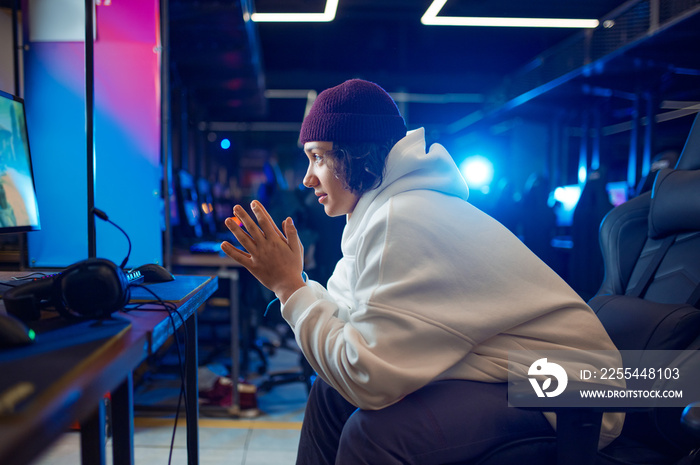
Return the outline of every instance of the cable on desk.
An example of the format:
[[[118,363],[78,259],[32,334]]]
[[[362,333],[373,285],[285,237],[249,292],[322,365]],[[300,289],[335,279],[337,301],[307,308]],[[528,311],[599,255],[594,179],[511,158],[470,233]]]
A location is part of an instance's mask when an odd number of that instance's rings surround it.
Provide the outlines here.
[[[20,276],[13,276],[8,280],[0,281],[0,286],[13,287],[17,287],[23,284],[23,281],[32,281],[38,279],[45,278],[49,276],[53,275],[53,273],[49,274],[45,272],[33,272],[26,275]]]
[[[180,391],[178,399],[170,448],[168,464],[171,463],[180,410],[184,397],[185,407],[185,417],[189,409],[187,393],[185,381],[184,364],[181,353],[180,342],[177,336],[177,327],[172,313],[177,314],[181,321],[183,330],[185,334],[185,341],[188,340],[188,331],[183,316],[179,312],[175,304],[165,301],[149,288],[142,285],[138,284],[131,287],[138,287],[145,290],[154,297],[155,300],[135,304],[124,308],[125,313],[131,310],[152,311],[159,311],[162,309],[146,308],[142,308],[147,305],[159,305],[167,312],[173,328],[173,337],[175,342],[181,380]],[[187,355],[187,344],[184,344],[185,359]]]
[[[33,272],[26,275],[20,276],[14,276],[9,279],[12,281],[34,280],[37,277],[45,277],[50,275],[49,273],[43,272]],[[53,274],[55,273],[50,273]]]

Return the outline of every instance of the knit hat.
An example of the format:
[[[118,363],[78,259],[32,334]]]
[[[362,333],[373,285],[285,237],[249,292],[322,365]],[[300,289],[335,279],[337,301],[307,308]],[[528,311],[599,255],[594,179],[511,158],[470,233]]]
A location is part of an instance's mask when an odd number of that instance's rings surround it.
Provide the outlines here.
[[[392,139],[397,142],[407,134],[406,126],[396,104],[386,91],[374,83],[358,79],[353,79],[331,88],[327,89],[319,94],[302,124],[299,141],[303,144],[310,141],[343,142],[376,142]]]

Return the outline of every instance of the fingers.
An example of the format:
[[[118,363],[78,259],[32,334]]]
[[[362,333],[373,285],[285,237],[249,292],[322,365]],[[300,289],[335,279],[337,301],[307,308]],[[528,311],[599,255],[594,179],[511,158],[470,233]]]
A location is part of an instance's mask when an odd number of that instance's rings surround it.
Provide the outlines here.
[[[275,229],[276,229],[273,225],[273,221],[260,202],[254,200],[251,204],[251,208],[258,222],[260,228],[266,237],[272,238],[276,233]]]
[[[287,238],[287,242],[291,250],[296,254],[303,256],[303,247],[299,238],[298,233],[294,224],[292,218],[288,217],[283,223],[283,227]]]
[[[274,221],[267,211],[260,202],[256,200],[251,203],[251,208],[255,216],[254,220],[240,205],[236,205],[233,210],[235,215],[240,219],[248,234],[256,243],[264,238],[268,238],[272,239],[276,236],[286,243],[287,239],[280,229],[276,225]],[[228,228],[234,233],[234,229]]]
[[[251,255],[237,248],[228,242],[223,242],[220,247],[225,254],[239,263],[245,267],[248,268],[251,263]]]
[[[256,200],[251,203],[251,207],[258,220],[260,226],[265,234],[269,236],[270,234],[275,233],[282,239],[286,242],[286,238],[277,226],[274,221],[270,215],[264,207],[259,201]]]
[[[295,253],[303,249],[299,240],[297,232],[290,217],[283,224],[284,232],[279,229],[270,215],[260,202],[256,200],[251,203],[251,207],[255,216],[255,219],[248,214],[242,206],[236,205],[233,210],[235,217],[227,218],[225,224],[238,240],[243,247],[251,254],[257,256],[258,252],[267,247],[274,245],[278,238],[289,247],[293,245]],[[286,234],[288,230],[293,231],[294,237],[290,244],[288,233]]]
[[[303,247],[291,218],[287,218],[282,224],[281,231],[259,202],[254,202],[251,206],[260,225],[238,205],[234,209],[235,217],[227,218],[225,224],[246,250],[239,249],[228,242],[223,242],[220,247],[226,255],[244,267],[265,286],[277,294],[281,299],[286,298],[303,284],[301,280],[301,273],[303,269]]]
[[[240,219],[248,234],[254,241],[258,241],[262,239],[264,235],[263,231],[259,228],[256,222],[250,216],[245,210],[244,208],[239,205],[236,205],[233,210],[234,213],[237,218]]]
[[[241,221],[236,217],[230,217],[225,220],[225,224],[244,248],[249,251],[254,250],[255,242],[246,231],[243,230],[241,226]]]

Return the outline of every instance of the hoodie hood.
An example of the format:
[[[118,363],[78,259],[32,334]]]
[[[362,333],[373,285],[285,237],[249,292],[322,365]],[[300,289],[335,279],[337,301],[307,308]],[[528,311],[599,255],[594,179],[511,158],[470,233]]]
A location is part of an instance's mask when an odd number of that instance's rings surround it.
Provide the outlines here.
[[[469,192],[466,182],[460,172],[454,161],[445,148],[439,144],[433,144],[427,153],[423,127],[409,132],[404,138],[397,142],[388,155],[386,162],[385,175],[382,182],[378,187],[363,194],[349,218],[345,233],[349,234],[362,223],[364,218],[380,207],[392,197],[405,192],[416,190],[430,190],[467,200]]]

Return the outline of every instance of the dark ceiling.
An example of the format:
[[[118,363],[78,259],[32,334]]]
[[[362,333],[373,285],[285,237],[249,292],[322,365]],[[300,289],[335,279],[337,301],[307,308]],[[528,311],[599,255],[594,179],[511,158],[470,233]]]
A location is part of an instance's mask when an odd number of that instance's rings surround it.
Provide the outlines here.
[[[393,94],[404,93],[399,105],[411,127],[424,126],[441,135],[459,133],[485,122],[497,122],[506,114],[550,119],[554,111],[576,111],[605,100],[611,118],[629,112],[634,95],[652,94],[659,101],[700,101],[700,0],[447,0],[439,16],[553,17],[611,19],[613,27],[590,30],[487,27],[425,26],[420,21],[432,0],[339,0],[335,21],[327,23],[255,23],[243,19],[251,12],[323,12],[326,0],[162,0],[168,27],[163,32],[168,45],[173,106],[179,111],[187,108],[188,122],[201,130],[257,131],[267,137],[297,131],[306,109],[308,91],[320,91],[355,76],[375,81]],[[12,8],[19,0],[0,0],[0,6]],[[647,21],[655,16],[659,22],[651,26]]]
[[[252,2],[213,0],[169,0],[169,10],[173,87],[183,89],[190,106],[190,119],[201,127],[242,130],[257,122],[278,123],[274,130],[294,129],[303,119],[307,90],[319,91],[356,76],[374,81],[390,91],[410,94],[402,107],[410,126],[431,126],[441,131],[458,119],[477,112],[481,117],[514,107],[535,95],[544,94],[537,101],[542,108],[554,103],[576,105],[606,93],[633,94],[651,89],[676,90],[678,99],[696,99],[699,51],[698,0],[662,0],[659,14],[663,28],[642,31],[634,40],[624,35],[640,33],[637,23],[649,17],[650,1],[597,0],[573,1],[549,0],[526,2],[511,0],[448,0],[439,16],[503,16],[620,19],[610,30],[596,29],[594,39],[586,39],[582,30],[530,28],[426,26],[419,21],[432,1],[428,0],[340,0],[335,20],[329,23],[255,23],[242,20],[247,12],[323,12],[325,0],[259,0]],[[587,57],[576,57],[578,49],[554,51],[565,43],[585,44]],[[535,72],[525,73],[527,67],[535,68]],[[551,85],[565,80],[566,86]]]

